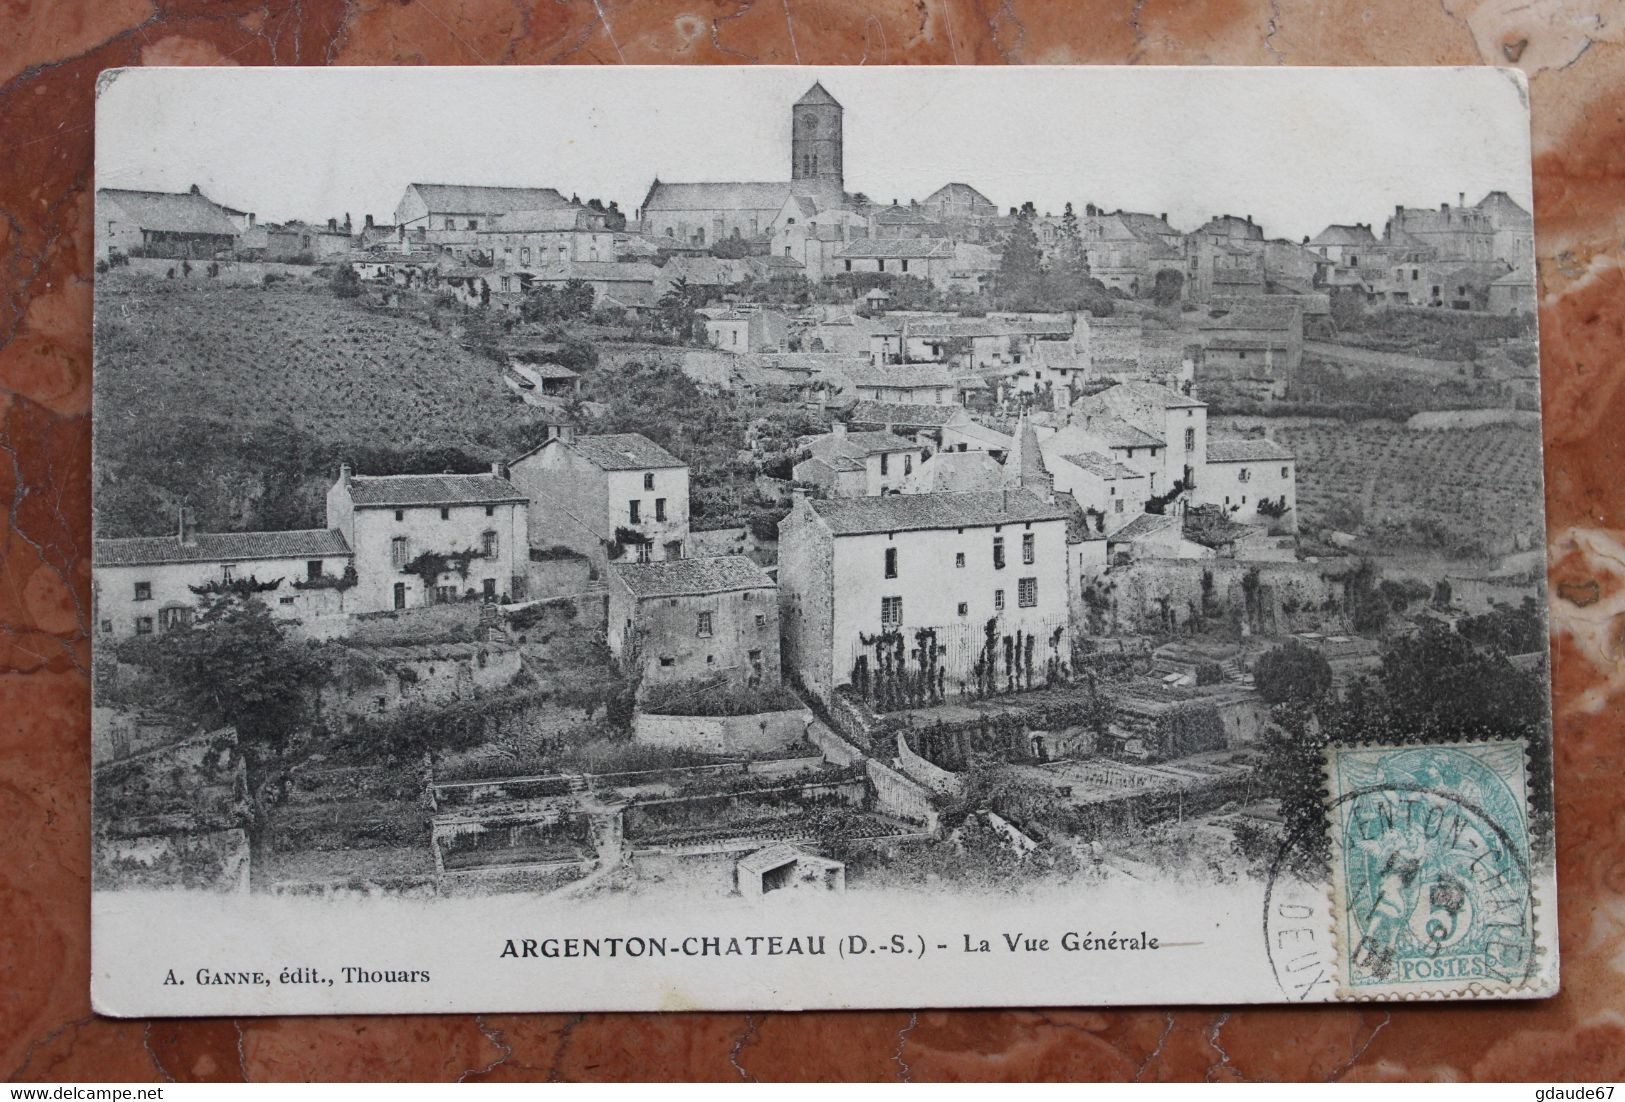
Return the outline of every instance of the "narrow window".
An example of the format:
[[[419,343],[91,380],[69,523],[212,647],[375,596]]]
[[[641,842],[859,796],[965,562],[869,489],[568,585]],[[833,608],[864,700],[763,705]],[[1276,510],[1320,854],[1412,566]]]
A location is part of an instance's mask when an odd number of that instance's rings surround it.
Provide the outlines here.
[[[449,519],[449,507],[442,506],[440,510],[440,517],[443,521]]]
[[[398,522],[404,521],[404,510],[398,509],[394,511],[394,519]]]
[[[666,499],[662,497],[655,499],[655,519],[658,521],[666,521]]]
[[[883,477],[888,475],[889,471],[889,455],[886,453],[881,453],[880,458],[880,472]]]
[[[907,476],[912,473],[913,466],[912,455],[910,454],[904,454],[904,475]]]
[[[391,563],[393,567],[398,568],[404,566],[408,559],[408,541],[406,537],[394,537],[391,541]]]
[[[481,555],[488,558],[496,557],[498,553],[498,533],[494,530],[485,530],[481,536]]]
[[[1290,477],[1290,468],[1284,465],[1281,469],[1281,477],[1285,479]]]
[[[1125,511],[1124,500],[1125,499],[1119,498],[1115,500],[1115,512],[1121,514]]]
[[[955,564],[956,568],[964,568],[966,565],[966,555],[962,552],[955,553]]]
[[[222,579],[225,583],[229,583],[234,580],[236,564],[222,564]]]
[[[711,637],[713,633],[713,614],[709,611],[700,611],[697,616],[697,635],[700,637]]]
[[[1003,589],[997,589],[994,593],[994,609],[1001,612],[1005,606],[1005,595]]]
[[[1031,532],[1023,534],[1022,540],[1022,560],[1024,564],[1032,564],[1035,560],[1035,535]]]
[[[323,573],[323,561],[319,559],[317,560],[308,560],[306,564],[307,579],[315,580],[321,577]]]
[[[897,547],[889,547],[884,550],[884,578],[894,578],[898,577],[897,558]]]
[[[494,505],[485,505],[485,514],[488,518],[494,516]]]
[[[1196,445],[1196,431],[1193,427],[1185,429],[1185,450],[1190,451],[1194,450]]]
[[[655,487],[655,475],[651,472],[646,472],[643,477],[643,489],[652,491]]]
[[[881,619],[883,628],[899,628],[902,623],[902,596],[897,596],[882,597]]]
[[[639,523],[641,518],[641,502],[637,499],[631,499],[628,504],[628,513],[630,523],[635,524]]]
[[[993,539],[993,564],[995,569],[1003,569],[1005,566],[1005,558],[1004,537],[996,535]]]

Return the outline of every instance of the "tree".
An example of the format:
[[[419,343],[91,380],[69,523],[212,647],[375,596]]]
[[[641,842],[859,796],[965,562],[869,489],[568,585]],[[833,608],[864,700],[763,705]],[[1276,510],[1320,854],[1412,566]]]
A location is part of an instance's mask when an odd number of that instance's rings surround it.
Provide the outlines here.
[[[329,678],[329,670],[309,644],[290,639],[264,603],[255,597],[228,593],[206,601],[195,622],[166,634],[158,651],[158,669],[177,695],[180,708],[210,726],[233,725],[251,764],[256,756],[282,752],[289,734],[310,718],[315,693]]]
[[[1156,305],[1163,307],[1175,306],[1181,299],[1185,275],[1177,269],[1163,268],[1156,273],[1154,285],[1152,289],[1152,298]]]
[[[360,278],[352,266],[346,263],[340,263],[334,270],[330,282],[330,286],[337,298],[358,298],[362,292]]]
[[[997,281],[998,290],[1001,296],[1016,296],[1032,293],[1041,275],[1041,254],[1036,234],[1032,224],[1032,206],[1029,202],[1017,212],[1016,219],[1003,244]]]
[[[1332,685],[1332,672],[1328,662],[1320,653],[1295,638],[1261,656],[1254,668],[1254,681],[1260,696],[1269,704],[1311,705],[1325,695]]]
[[[696,319],[697,294],[685,277],[679,276],[670,285],[657,304],[661,322],[666,329],[684,340],[691,339]]]

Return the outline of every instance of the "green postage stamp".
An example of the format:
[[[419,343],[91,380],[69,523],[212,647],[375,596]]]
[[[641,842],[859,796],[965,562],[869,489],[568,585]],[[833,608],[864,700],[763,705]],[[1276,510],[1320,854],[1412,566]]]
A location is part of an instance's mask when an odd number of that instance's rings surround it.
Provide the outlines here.
[[[1525,742],[1518,740],[1393,747],[1332,747],[1328,752],[1333,905],[1340,998],[1456,997],[1489,994],[1515,995],[1538,985]]]

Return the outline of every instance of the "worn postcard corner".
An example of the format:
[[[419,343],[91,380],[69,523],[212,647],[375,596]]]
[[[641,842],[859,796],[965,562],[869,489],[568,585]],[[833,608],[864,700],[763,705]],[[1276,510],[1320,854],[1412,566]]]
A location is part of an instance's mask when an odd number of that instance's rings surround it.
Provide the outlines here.
[[[1484,70],[633,68],[153,70],[99,82],[95,211],[93,991],[98,1013],[146,1015],[1388,1001],[1543,997],[1558,976],[1535,270],[1525,86]]]

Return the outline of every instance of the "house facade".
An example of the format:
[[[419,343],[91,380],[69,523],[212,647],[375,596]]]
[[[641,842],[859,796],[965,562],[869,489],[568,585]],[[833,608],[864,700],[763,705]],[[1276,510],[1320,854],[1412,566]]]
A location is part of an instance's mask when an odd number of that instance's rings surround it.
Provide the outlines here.
[[[208,199],[195,186],[188,192],[177,193],[111,188],[98,189],[95,196],[95,248],[97,259],[136,253],[171,258],[208,258],[233,250],[246,226],[228,209]]]
[[[616,261],[613,231],[607,228],[605,214],[583,207],[564,207],[551,209],[521,210],[497,215],[477,231],[478,248],[500,269],[565,267],[574,262]]]
[[[407,185],[395,210],[394,219],[402,246],[417,249],[445,250],[461,261],[482,246],[481,231],[489,229],[498,217],[515,212],[571,209],[575,206],[554,188],[488,186],[415,182]]]
[[[530,547],[527,497],[497,469],[488,474],[360,476],[346,463],[327,495],[327,525],[341,532],[354,552],[358,584],[355,592],[356,612],[400,610],[467,599],[496,602],[525,596]]]
[[[184,515],[174,536],[95,540],[93,551],[93,585],[97,634],[110,639],[161,634],[193,622],[202,603],[213,595],[236,591],[260,599],[277,619],[299,621],[308,635],[325,636],[353,607],[353,554],[342,532],[330,529],[199,534]]]
[[[1195,498],[1197,503],[1222,507],[1227,517],[1240,523],[1259,525],[1279,525],[1288,531],[1297,531],[1297,505],[1294,454],[1284,446],[1267,439],[1219,439],[1208,440],[1205,468],[1197,483]]]
[[[1007,637],[1014,647],[1033,637],[1036,663],[1042,668],[1052,652],[1068,655],[1067,509],[1028,490],[1017,488],[986,492],[900,495],[819,501],[801,496],[780,526],[780,603],[785,665],[821,696],[863,675],[873,661],[871,639],[895,632],[914,648],[917,631],[933,631],[946,687],[955,691],[974,678],[974,669],[991,638],[996,648]]]
[[[900,492],[924,460],[924,448],[916,441],[906,439],[888,431],[848,431],[847,424],[835,423],[829,433],[801,438],[798,447],[808,455],[792,469],[795,480],[818,486],[826,497],[872,496]]]
[[[1205,403],[1160,384],[1128,381],[1077,402],[1073,410],[1111,415],[1141,431],[1160,445],[1159,470],[1154,467],[1146,471],[1153,476],[1150,487],[1152,494],[1168,493],[1177,481],[1188,488],[1199,484],[1199,477],[1206,460],[1207,423]],[[1135,466],[1130,455],[1128,465]]]
[[[779,614],[776,583],[752,560],[740,554],[642,563],[613,563],[608,570],[608,640],[611,651],[624,664],[634,659],[640,666],[643,686],[682,681],[713,681],[767,687],[780,684]]]
[[[557,545],[571,548],[601,567],[612,560],[661,561],[686,557],[689,528],[689,471],[686,464],[640,434],[609,434],[550,439],[509,463],[510,478],[530,501],[530,544],[540,550]]]

